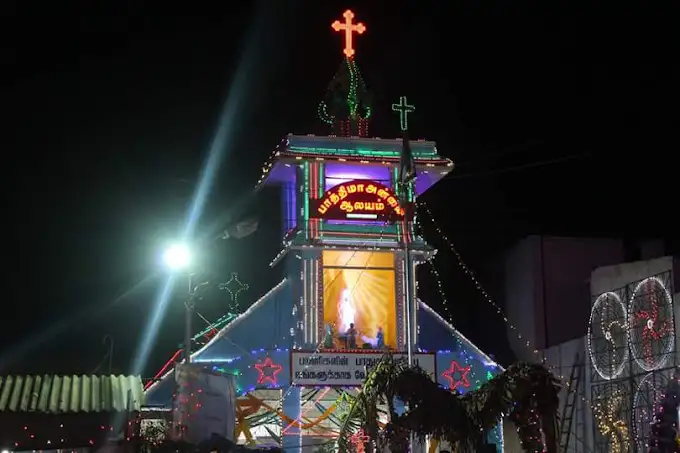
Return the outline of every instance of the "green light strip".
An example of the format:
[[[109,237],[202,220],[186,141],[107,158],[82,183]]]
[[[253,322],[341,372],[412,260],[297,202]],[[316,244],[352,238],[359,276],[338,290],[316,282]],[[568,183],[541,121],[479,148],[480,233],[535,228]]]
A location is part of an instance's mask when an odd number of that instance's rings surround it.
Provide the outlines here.
[[[325,189],[325,166],[323,162],[317,163],[318,167],[318,177],[317,186],[315,189],[317,192],[317,197],[321,199],[324,195]],[[324,222],[318,222],[319,233],[321,236],[324,229]]]
[[[203,336],[214,330],[218,330],[235,318],[239,315],[229,313],[231,314],[226,315],[219,319],[214,323],[197,334],[191,340],[195,341],[199,339]]]
[[[309,162],[305,161],[303,165],[304,189],[303,195],[304,199],[304,209],[303,218],[305,226],[305,235],[306,239],[309,239],[309,193],[310,186],[309,181]]]
[[[399,150],[379,150],[357,149],[325,148],[316,148],[293,146],[289,146],[288,151],[312,154],[339,155],[352,155],[370,157],[392,157],[396,158],[400,157],[401,151]],[[441,159],[434,150],[430,151],[416,150],[412,150],[415,157],[426,156],[431,159]]]

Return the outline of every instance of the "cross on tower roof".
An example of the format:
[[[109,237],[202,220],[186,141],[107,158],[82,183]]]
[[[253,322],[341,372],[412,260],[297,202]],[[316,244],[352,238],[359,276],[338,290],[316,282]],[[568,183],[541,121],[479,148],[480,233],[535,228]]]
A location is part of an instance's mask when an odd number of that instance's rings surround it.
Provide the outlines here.
[[[336,31],[344,30],[345,34],[345,47],[343,51],[347,58],[352,58],[355,53],[353,46],[353,32],[360,34],[367,30],[363,23],[352,24],[352,21],[354,17],[354,13],[350,10],[344,12],[343,16],[345,20],[344,24],[337,20],[332,23],[332,28]]]
[[[415,111],[415,105],[408,105],[406,96],[400,96],[398,105],[397,103],[392,104],[392,111],[399,112],[400,120],[401,131],[406,132],[408,129],[408,114]]]

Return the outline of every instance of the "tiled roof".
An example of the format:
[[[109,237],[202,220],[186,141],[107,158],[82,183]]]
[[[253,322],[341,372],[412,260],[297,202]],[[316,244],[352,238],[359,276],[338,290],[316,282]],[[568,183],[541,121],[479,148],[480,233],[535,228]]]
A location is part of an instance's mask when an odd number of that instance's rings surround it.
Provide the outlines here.
[[[53,375],[36,376],[30,375],[0,376],[0,412],[64,413],[69,412],[113,412],[131,410],[140,410],[144,396],[141,376],[96,376],[82,375],[63,376]]]

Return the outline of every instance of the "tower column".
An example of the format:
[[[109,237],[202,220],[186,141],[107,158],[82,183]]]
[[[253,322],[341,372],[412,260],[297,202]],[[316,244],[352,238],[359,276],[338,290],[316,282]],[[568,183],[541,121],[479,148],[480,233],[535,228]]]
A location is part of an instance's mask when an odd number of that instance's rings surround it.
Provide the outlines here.
[[[300,299],[301,303],[302,333],[303,340],[302,347],[306,349],[316,349],[323,338],[324,331],[323,318],[323,272],[321,263],[322,257],[321,250],[313,249],[301,253],[301,267],[300,271],[301,285],[301,295]]]
[[[407,263],[405,251],[400,251],[395,254],[396,257],[395,270],[397,274],[395,281],[397,286],[396,290],[397,300],[397,324],[399,344],[398,345],[400,349],[407,350],[407,331],[410,322],[411,334],[411,347],[415,348],[418,343],[418,325],[417,320],[418,306],[415,277],[411,279],[410,286],[406,278],[407,266],[409,266],[409,272],[415,275],[417,265],[420,255],[419,251],[411,251],[409,254],[409,259]],[[411,303],[408,311],[406,303]],[[407,313],[410,313],[410,319],[407,319]]]
[[[302,444],[301,429],[290,422],[283,421],[282,426],[283,430],[281,434],[281,438],[283,450],[288,453],[301,453],[302,449]],[[301,413],[301,387],[292,387],[284,392],[282,404],[283,413],[294,420],[296,424],[300,421]]]

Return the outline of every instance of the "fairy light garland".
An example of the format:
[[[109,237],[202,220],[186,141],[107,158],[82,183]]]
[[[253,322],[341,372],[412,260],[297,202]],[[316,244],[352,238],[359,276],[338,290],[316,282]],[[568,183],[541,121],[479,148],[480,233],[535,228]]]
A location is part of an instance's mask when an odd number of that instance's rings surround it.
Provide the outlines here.
[[[491,297],[484,288],[477,278],[474,272],[469,268],[452,242],[437,223],[431,211],[424,201],[420,200],[416,205],[428,214],[429,221],[434,228],[447,245],[456,258],[458,264],[487,302],[494,308],[496,312],[506,324],[515,334],[518,339],[521,340],[525,347],[535,355],[553,374],[564,386],[568,394],[574,393],[577,389],[572,387],[568,379],[554,367],[548,364],[538,349],[532,346],[531,342],[523,337],[519,330],[507,317],[504,311]],[[583,403],[594,411],[596,405],[589,401],[582,395],[578,395]],[[617,420],[623,423],[623,427],[628,430],[627,426],[623,420]],[[448,307],[444,309],[448,312]]]
[[[107,436],[114,431],[114,426],[107,424],[101,424],[95,420],[84,424],[74,421],[67,415],[65,419],[71,419],[69,423],[65,423],[58,418],[54,418],[53,424],[45,420],[35,425],[29,424],[23,425],[21,431],[23,436],[15,439],[9,446],[13,450],[17,450],[56,449],[60,449],[66,446],[71,447],[91,447],[102,444]],[[2,429],[7,430],[6,424]],[[45,434],[46,430],[50,434]]]
[[[534,409],[522,410],[517,410],[511,415],[511,419],[515,422],[516,427],[516,431],[523,445],[528,451],[543,452],[543,433],[540,427],[540,418]],[[496,428],[492,429],[488,434],[490,440],[500,446],[500,452],[504,451],[503,425],[501,420]],[[448,302],[443,287],[440,275],[433,263],[429,263],[431,271],[435,277],[439,291],[445,310],[450,318],[450,313],[447,306]],[[463,342],[460,338],[456,338],[457,344],[467,368],[471,367],[470,355],[466,354]],[[435,315],[456,335],[462,335],[452,327],[452,321],[448,321],[430,308]],[[487,371],[485,378],[486,381],[493,379],[495,373]],[[480,378],[475,380],[474,390],[478,389],[482,383]],[[480,350],[476,350],[477,354],[483,354]],[[469,346],[473,346],[472,343],[467,340]],[[463,393],[469,389],[463,389]]]
[[[442,307],[445,315],[448,322],[453,323],[453,315],[449,308],[449,303],[444,290],[441,277],[434,263],[435,256],[426,261],[430,270],[431,274],[434,276],[438,292],[442,302]]]
[[[611,453],[624,453],[630,450],[630,434],[629,429],[625,421],[618,417],[622,403],[624,399],[623,394],[620,389],[616,389],[613,393],[606,401],[599,401],[593,405],[592,409],[595,417],[598,429],[602,435],[610,439]]]
[[[496,312],[527,348],[532,349],[531,342],[523,337],[518,328],[508,319],[503,310],[491,297],[484,288],[477,278],[474,272],[469,268],[452,242],[439,226],[435,220],[431,211],[427,205],[420,200],[416,206],[423,208],[428,215],[430,222],[440,236],[445,242],[453,253],[459,265],[463,271],[471,280],[475,287],[490,305],[494,308]],[[540,351],[534,348],[531,352],[538,356]],[[540,361],[544,362],[543,357]],[[565,379],[562,375],[561,379]]]

